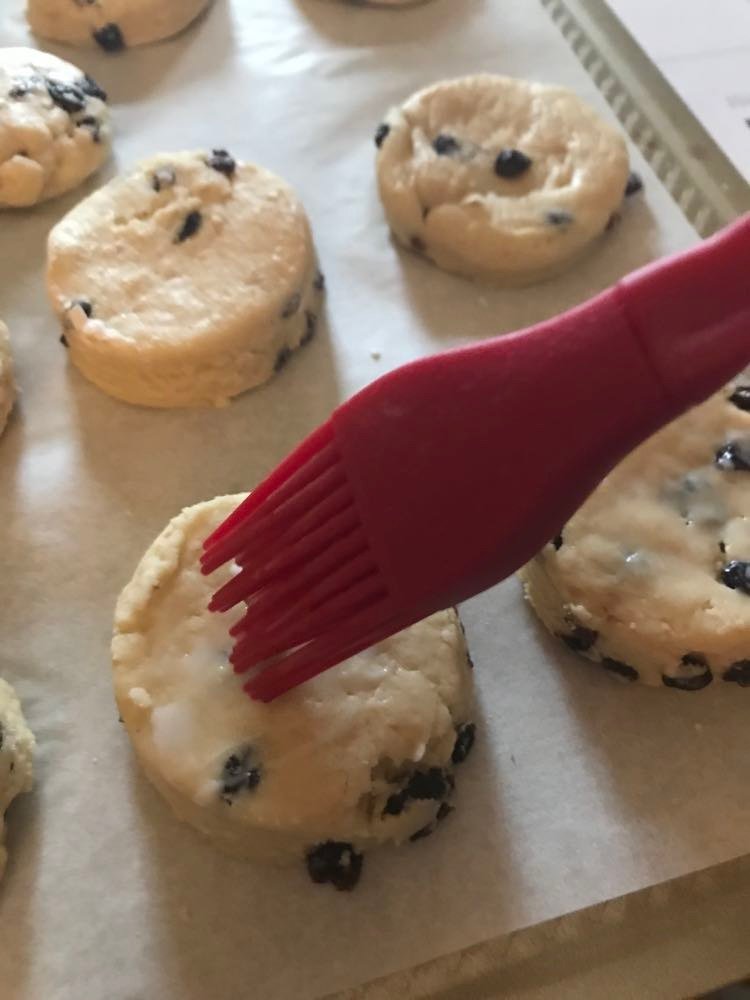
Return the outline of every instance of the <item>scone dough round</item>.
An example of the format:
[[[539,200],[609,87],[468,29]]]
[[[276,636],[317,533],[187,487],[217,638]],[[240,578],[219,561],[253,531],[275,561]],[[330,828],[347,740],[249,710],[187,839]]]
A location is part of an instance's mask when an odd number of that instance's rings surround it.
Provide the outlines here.
[[[10,350],[10,342],[7,327],[0,320],[0,434],[4,430],[15,400],[16,392],[13,371],[13,365]]]
[[[34,738],[24,719],[19,701],[12,687],[0,678],[0,879],[3,874],[7,860],[7,851],[4,845],[4,831],[5,827],[4,814],[16,796],[31,789],[33,781],[33,757],[35,746]]]
[[[160,154],[116,178],[77,205],[51,231],[48,244],[48,290],[74,364],[90,380],[110,395],[131,403],[160,407],[218,405],[271,377],[314,332],[323,282],[317,267],[309,224],[301,203],[286,183],[257,165],[236,163],[225,150]]]
[[[32,31],[43,37],[79,46],[96,45],[109,52],[120,51],[127,47],[151,43],[175,35],[189,25],[209,4],[211,0],[82,0],[27,0],[27,18]]]
[[[2,48],[0,52],[0,207],[27,207],[72,189],[97,170],[109,155],[110,141],[109,113],[105,93],[94,80],[72,65],[50,54],[27,48]]]
[[[623,197],[628,177],[628,154],[623,138],[575,94],[564,88],[486,74],[440,82],[413,95],[402,107],[391,110],[376,133],[378,187],[386,215],[396,240],[448,271],[501,284],[520,285],[545,278],[567,267],[605,228]]]
[[[711,398],[652,437],[615,468],[551,543],[521,571],[528,598],[548,629],[574,649],[626,679],[687,690],[702,689],[715,678],[750,686],[750,389],[734,386]]]
[[[114,686],[119,710],[144,771],[180,817],[210,838],[217,846],[242,857],[282,862],[307,859],[313,875],[316,853],[330,844],[352,853],[430,832],[449,810],[454,764],[462,761],[473,743],[474,728],[470,723],[472,681],[462,629],[453,609],[434,615],[267,704],[250,700],[227,660],[231,643],[228,630],[241,611],[223,617],[206,611],[211,592],[231,575],[227,567],[207,578],[201,575],[198,563],[202,541],[244,498],[230,495],[187,508],[168,525],[144,556],[116,607],[113,646]]]

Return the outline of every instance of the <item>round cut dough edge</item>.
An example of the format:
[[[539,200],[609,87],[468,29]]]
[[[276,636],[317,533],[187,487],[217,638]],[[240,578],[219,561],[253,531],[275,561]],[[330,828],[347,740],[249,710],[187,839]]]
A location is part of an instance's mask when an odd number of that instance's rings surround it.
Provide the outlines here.
[[[310,851],[326,842],[344,843],[359,851],[429,832],[449,810],[456,763],[464,757],[458,742],[473,742],[471,671],[461,625],[454,610],[438,613],[267,704],[250,700],[228,662],[230,617],[207,612],[208,596],[231,574],[227,567],[205,579],[197,564],[202,540],[243,498],[230,495],[187,508],[174,518],[145,554],[117,603],[112,649],[115,694],[119,710],[142,768],[179,816],[227,852],[245,858],[284,863],[303,861]],[[234,753],[255,774],[252,788],[225,795],[223,764]],[[415,777],[436,786],[410,798],[402,792]]]
[[[485,73],[438,82],[416,93],[386,115],[376,137],[378,190],[393,234],[402,245],[425,256],[443,270],[507,286],[528,284],[553,276],[571,265],[604,231],[623,199],[630,165],[624,138],[570,89]],[[497,174],[495,159],[503,151],[519,151],[530,160],[525,166],[504,177]]]
[[[162,154],[143,161],[78,204],[51,230],[48,241],[47,287],[52,306],[61,323],[70,358],[83,375],[108,394],[132,404],[159,407],[225,405],[233,397],[270,379],[287,361],[292,352],[309,341],[315,333],[323,288],[307,217],[298,197],[284,181],[258,165],[236,162],[225,150]]]
[[[730,442],[743,442],[750,449],[750,412],[728,400],[737,387],[735,383],[655,434],[615,468],[554,539],[520,573],[527,598],[545,626],[573,650],[628,680],[690,691],[701,690],[714,680],[750,686],[750,594],[724,584],[722,573],[733,561],[750,562],[750,471],[722,468],[715,459]]]

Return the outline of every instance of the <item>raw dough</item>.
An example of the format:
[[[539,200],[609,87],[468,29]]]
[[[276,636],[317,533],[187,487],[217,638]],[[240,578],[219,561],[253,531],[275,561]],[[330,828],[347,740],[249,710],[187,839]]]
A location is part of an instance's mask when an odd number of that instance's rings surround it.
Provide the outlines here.
[[[486,74],[441,82],[415,94],[402,107],[391,110],[377,131],[377,180],[386,215],[396,239],[448,271],[504,284],[523,284],[542,279],[568,266],[606,227],[623,198],[628,178],[628,154],[623,138],[569,89]]]
[[[109,112],[105,93],[94,80],[72,65],[50,54],[27,48],[0,48],[0,207],[27,207],[74,188],[100,167],[109,154],[110,142]]]
[[[16,391],[13,373],[13,367],[10,349],[10,342],[7,327],[0,320],[0,434],[4,430],[15,400]]]
[[[206,579],[197,565],[202,541],[244,497],[231,495],[187,508],[168,525],[144,556],[117,604],[113,645],[114,684],[119,710],[144,771],[180,817],[211,838],[219,847],[242,857],[285,862],[306,860],[315,881],[331,881],[340,888],[350,888],[361,865],[360,850],[427,834],[450,810],[454,763],[462,762],[472,745],[471,673],[461,627],[454,610],[438,613],[267,704],[250,700],[226,659],[231,645],[228,629],[242,611],[221,617],[206,610],[211,592],[231,575],[226,567]]]
[[[287,361],[291,352],[313,336],[323,282],[318,270],[308,220],[294,192],[280,179],[260,167],[235,162],[225,150],[162,154],[144,161],[79,203],[50,233],[48,248],[48,290],[73,362],[85,376],[109,394],[132,403],[161,407],[224,404],[233,396],[267,380]]]
[[[550,544],[522,572],[527,595],[546,626],[574,649],[627,679],[688,690],[704,688],[714,678],[750,686],[750,389],[732,386],[663,429],[626,458],[605,480]]]
[[[33,782],[33,755],[35,747],[35,740],[24,719],[19,702],[12,687],[0,678],[0,880],[2,877],[7,859],[7,851],[4,845],[4,815],[14,798],[19,794],[30,790]]]
[[[211,0],[27,0],[27,18],[32,30],[40,36],[75,45],[98,45],[107,52],[115,52],[127,47],[150,43],[172,36],[187,27],[209,4]]]

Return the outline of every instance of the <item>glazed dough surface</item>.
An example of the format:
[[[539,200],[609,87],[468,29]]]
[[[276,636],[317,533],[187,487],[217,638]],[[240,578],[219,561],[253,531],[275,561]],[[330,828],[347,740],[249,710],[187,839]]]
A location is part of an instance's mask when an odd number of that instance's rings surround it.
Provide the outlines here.
[[[229,852],[247,857],[283,861],[302,860],[311,849],[330,840],[359,849],[405,840],[442,818],[453,789],[453,765],[471,740],[471,675],[462,631],[454,610],[438,613],[267,704],[250,700],[227,660],[231,642],[227,631],[236,614],[221,617],[206,610],[211,592],[230,574],[226,568],[206,579],[197,568],[201,541],[243,498],[223,497],[188,508],[175,518],[148,550],[117,604],[113,645],[114,683],[119,709],[143,769],[180,816]],[[227,761],[248,779],[228,780]]]
[[[650,684],[693,689],[706,686],[714,677],[750,685],[750,390],[734,385],[664,428],[625,459],[606,479],[551,543],[522,571],[529,599],[548,628],[577,650],[623,676]]]

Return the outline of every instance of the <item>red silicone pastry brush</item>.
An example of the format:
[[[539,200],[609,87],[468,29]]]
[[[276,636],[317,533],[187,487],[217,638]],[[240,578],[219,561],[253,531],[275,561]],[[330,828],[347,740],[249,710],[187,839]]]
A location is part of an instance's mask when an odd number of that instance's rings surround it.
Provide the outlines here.
[[[243,569],[214,595],[210,608],[218,612],[247,601],[247,613],[231,631],[237,640],[231,658],[237,672],[252,671],[245,687],[254,698],[269,700],[388,635],[441,608],[458,603],[510,575],[548,541],[611,468],[638,443],[686,409],[704,399],[750,362],[750,215],[693,249],[639,270],[585,304],[529,329],[413,362],[378,379],[341,406],[283,462],[206,541],[201,565],[206,574],[233,558]]]

